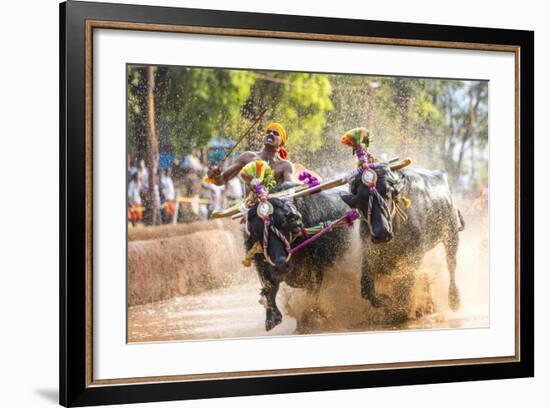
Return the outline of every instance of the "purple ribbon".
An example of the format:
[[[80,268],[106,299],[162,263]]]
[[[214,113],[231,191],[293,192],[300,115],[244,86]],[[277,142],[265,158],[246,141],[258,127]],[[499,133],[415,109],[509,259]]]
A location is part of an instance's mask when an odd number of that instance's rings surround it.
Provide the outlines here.
[[[359,210],[353,209],[346,212],[344,216],[333,222],[332,222],[322,229],[317,233],[294,247],[288,250],[288,253],[292,254],[313,242],[321,236],[328,232],[330,232],[334,227],[336,225],[343,221],[345,221],[348,227],[352,227],[355,220],[356,220],[360,217]]]

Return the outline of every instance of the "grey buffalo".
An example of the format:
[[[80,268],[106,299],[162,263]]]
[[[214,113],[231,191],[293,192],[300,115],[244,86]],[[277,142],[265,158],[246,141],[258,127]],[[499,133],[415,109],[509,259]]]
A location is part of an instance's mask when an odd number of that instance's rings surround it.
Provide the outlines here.
[[[445,172],[414,169],[406,169],[394,171],[382,163],[373,165],[371,176],[376,179],[367,184],[359,173],[352,182],[350,190],[351,194],[341,196],[347,204],[361,212],[360,235],[362,239],[361,295],[375,307],[385,306],[389,304],[388,295],[380,293],[376,290],[376,276],[392,273],[399,265],[406,265],[410,267],[412,279],[426,253],[440,243],[444,246],[450,280],[448,292],[448,302],[452,310],[457,310],[460,305],[459,290],[456,285],[455,275],[459,242],[459,232],[463,230],[465,225],[461,214],[454,204]],[[394,316],[396,321],[402,321],[407,318],[405,310]],[[411,204],[407,209],[402,203],[409,199]]]

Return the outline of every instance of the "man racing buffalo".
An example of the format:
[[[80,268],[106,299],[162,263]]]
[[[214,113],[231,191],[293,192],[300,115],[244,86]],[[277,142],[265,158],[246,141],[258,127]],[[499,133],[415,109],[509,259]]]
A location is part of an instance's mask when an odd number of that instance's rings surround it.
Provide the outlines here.
[[[274,172],[277,185],[287,181],[293,181],[294,166],[288,159],[288,153],[285,148],[288,137],[282,125],[273,121],[266,128],[264,139],[264,144],[261,150],[257,152],[253,151],[247,151],[242,153],[223,173],[219,167],[211,168],[208,172],[208,177],[217,185],[223,185],[228,181],[238,175],[242,168],[247,164],[256,160],[262,160],[268,163]]]

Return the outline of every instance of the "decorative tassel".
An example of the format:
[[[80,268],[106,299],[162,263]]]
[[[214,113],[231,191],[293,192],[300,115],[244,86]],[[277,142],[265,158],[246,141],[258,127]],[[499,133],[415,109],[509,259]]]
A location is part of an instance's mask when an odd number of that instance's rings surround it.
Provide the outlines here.
[[[353,209],[351,210],[346,212],[345,217],[345,221],[350,228],[353,227],[354,221],[358,219],[360,216],[359,211],[355,209]]]
[[[312,174],[308,171],[302,171],[304,172],[300,173],[298,177],[299,181],[301,181],[305,184],[307,184],[309,188],[316,186],[320,184],[319,180]]]
[[[262,247],[260,243],[258,242],[257,241],[247,253],[245,257],[242,261],[242,264],[246,267],[250,267],[254,258],[255,255],[258,254],[262,253]]]

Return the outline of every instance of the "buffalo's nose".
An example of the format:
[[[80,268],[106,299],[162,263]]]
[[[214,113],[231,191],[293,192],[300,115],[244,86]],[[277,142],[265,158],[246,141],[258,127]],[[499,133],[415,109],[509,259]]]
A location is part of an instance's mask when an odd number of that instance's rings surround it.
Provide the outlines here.
[[[293,232],[297,232],[301,230],[301,228],[303,225],[301,216],[298,214],[293,214],[289,216],[289,223],[288,223],[290,228]]]
[[[389,242],[393,237],[393,233],[391,232],[386,232],[386,233],[375,236],[372,237],[373,244],[374,243],[382,243]]]
[[[291,222],[296,223],[302,222],[301,221],[301,215],[296,213],[294,213],[290,215],[290,218]]]
[[[289,264],[284,257],[280,257],[275,260],[274,270],[275,270],[276,275],[282,275],[288,273],[290,270],[290,266]]]

